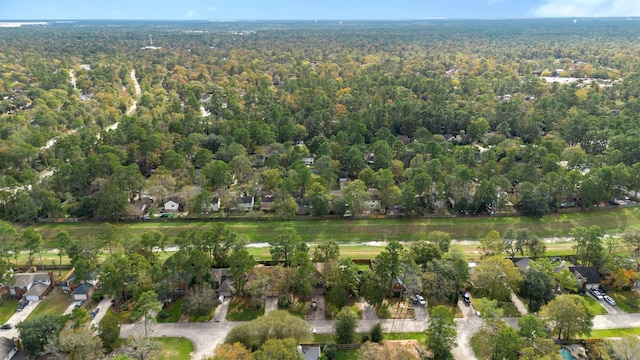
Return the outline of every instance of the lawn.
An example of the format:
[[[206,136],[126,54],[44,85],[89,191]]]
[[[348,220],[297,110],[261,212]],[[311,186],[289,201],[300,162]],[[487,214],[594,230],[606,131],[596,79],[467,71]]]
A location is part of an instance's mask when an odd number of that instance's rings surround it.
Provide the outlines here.
[[[336,356],[336,360],[356,360],[358,359],[357,354],[357,350],[338,350]]]
[[[264,304],[258,308],[252,307],[247,307],[248,303],[246,299],[236,298],[235,297],[230,300],[229,307],[226,318],[229,321],[248,321],[256,319],[260,316],[264,315]]]
[[[621,292],[616,292],[610,295],[616,302],[616,304],[620,309],[624,311],[633,313],[640,312],[640,307],[639,309],[640,302],[640,298],[637,292],[631,291],[619,291]]]
[[[342,243],[357,243],[382,240],[387,238],[407,241],[424,240],[431,231],[444,231],[450,233],[454,239],[478,240],[492,230],[502,233],[511,227],[526,228],[539,237],[549,237],[568,236],[570,229],[576,226],[585,226],[598,225],[606,232],[618,232],[629,226],[640,226],[640,207],[601,210],[576,213],[546,215],[542,218],[521,216],[505,217],[420,218],[410,219],[364,219],[360,220],[340,219],[283,221],[266,219],[261,221],[238,219],[240,220],[227,222],[229,228],[248,238],[253,243],[268,242],[272,239],[275,229],[285,223],[295,228],[305,242],[317,242],[328,239],[336,240]],[[137,236],[147,231],[157,230],[171,237],[177,236],[181,230],[210,225],[210,221],[193,221],[185,222],[179,221],[151,222],[121,222],[114,225],[125,230],[132,236]],[[60,223],[38,224],[37,228],[47,242],[52,242],[59,231],[65,230],[73,237],[80,238],[93,235],[97,237],[100,227],[100,223],[81,222],[77,223]]]
[[[289,306],[289,307],[285,309],[291,314],[300,318],[303,319],[312,312],[310,302],[303,302],[298,300],[300,299],[296,299],[296,301]]]
[[[385,333],[384,336],[384,340],[416,340],[421,343],[425,342],[426,336],[424,332],[412,332],[410,333]]]
[[[488,344],[491,344],[491,339],[490,335],[486,329],[482,329],[472,336],[470,342],[472,348],[478,360],[483,360],[490,359],[492,350]]]
[[[600,305],[599,301],[585,294],[582,297],[586,302],[589,308],[594,315],[601,315],[608,314],[608,313],[604,307]]]
[[[6,323],[11,316],[15,313],[18,303],[18,301],[14,299],[3,299],[2,307],[1,305],[0,308],[0,324],[2,324]]]
[[[463,318],[463,315],[461,310],[457,304],[453,305],[450,304],[446,302],[431,300],[429,300],[427,305],[430,312],[433,307],[441,305],[449,309],[452,313],[454,318]]]
[[[183,313],[183,303],[184,299],[182,297],[176,301],[172,303],[168,308],[163,310],[158,314],[157,319],[158,323],[174,323],[179,321]]]
[[[620,329],[596,330],[591,330],[591,335],[587,338],[595,339],[614,338],[626,336],[640,336],[640,328],[624,328]]]
[[[103,319],[108,317],[112,317],[116,318],[117,322],[120,324],[125,324],[132,323],[131,317],[133,312],[133,309],[131,309],[126,311],[122,311],[117,313],[112,310],[112,308],[109,308]]]
[[[28,317],[29,319],[33,319],[41,317],[45,315],[53,314],[54,315],[62,316],[65,310],[71,305],[70,296],[69,294],[65,294],[58,288],[54,288],[46,297],[45,299],[39,302],[37,306]]]
[[[183,338],[169,337],[163,337],[161,338],[155,338],[153,339],[161,344],[161,350],[156,359],[161,360],[187,360],[191,359],[191,353],[194,349],[193,343],[188,340]]]
[[[189,318],[189,322],[204,322],[211,321],[215,315],[215,311],[216,307],[214,305],[210,311],[209,313],[201,316],[190,316]]]

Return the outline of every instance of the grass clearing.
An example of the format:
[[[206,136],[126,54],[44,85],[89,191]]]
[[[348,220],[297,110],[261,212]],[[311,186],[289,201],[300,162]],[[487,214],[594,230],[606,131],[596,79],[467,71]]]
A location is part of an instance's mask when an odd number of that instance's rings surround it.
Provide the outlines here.
[[[37,306],[28,317],[29,319],[33,319],[52,314],[53,315],[62,316],[65,311],[71,304],[70,295],[64,293],[58,288],[54,288],[46,297],[46,298],[38,303]]]
[[[298,299],[296,299],[296,301],[292,303],[289,307],[284,310],[288,311],[291,314],[300,318],[304,320],[308,314],[309,315],[310,315],[312,311],[310,302],[305,302]]]
[[[640,336],[640,328],[622,328],[620,329],[596,330],[592,330],[590,336],[587,338],[594,339],[615,338],[619,337],[628,336]]]
[[[163,337],[161,338],[153,338],[153,340],[161,344],[161,350],[155,359],[162,360],[189,360],[194,349],[194,346],[192,342],[184,338],[168,337]]]
[[[285,223],[295,228],[305,242],[318,242],[331,239],[343,243],[358,243],[388,239],[394,239],[402,241],[424,240],[431,231],[442,231],[450,233],[454,239],[477,240],[492,230],[502,233],[512,227],[525,228],[540,237],[557,237],[568,236],[569,230],[576,226],[585,226],[598,225],[606,232],[619,232],[629,226],[640,226],[640,208],[631,207],[564,214],[551,214],[540,218],[523,216],[503,217],[423,218],[401,219],[341,219],[309,220],[297,219],[293,221],[228,219],[226,223],[228,228],[248,238],[250,242],[267,242],[273,237],[275,229]],[[113,224],[129,236],[138,236],[147,231],[157,230],[172,238],[177,236],[180,231],[209,225],[211,221],[176,221],[121,222]],[[99,235],[100,223],[80,222],[78,223],[58,223],[38,224],[36,228],[47,242],[53,242],[56,234],[63,230],[68,232],[72,237],[81,238]]]
[[[486,329],[482,328],[482,329],[472,336],[470,342],[472,348],[478,360],[486,360],[491,358],[492,352],[491,346],[487,346],[487,344],[491,344],[491,337],[489,333]]]
[[[216,306],[212,307],[212,308],[209,313],[201,316],[190,316],[189,321],[190,322],[204,322],[211,321],[213,318],[215,314],[215,312]]]
[[[7,322],[10,317],[14,314],[16,310],[18,305],[18,301],[15,299],[3,299],[2,307],[1,305],[0,308],[0,323],[3,324]]]
[[[245,299],[235,298],[235,297],[230,300],[229,307],[226,318],[229,321],[250,321],[255,319],[260,316],[264,315],[264,303],[259,308],[253,307],[248,306],[248,301]]]
[[[429,300],[427,304],[429,312],[430,312],[433,307],[438,306],[443,306],[450,310],[451,310],[452,313],[454,318],[462,318],[464,317],[461,310],[457,304],[453,305],[449,303],[443,301]],[[398,339],[401,340],[403,339]]]
[[[637,292],[633,291],[620,291],[609,295],[616,301],[616,305],[623,311],[633,313],[640,312],[640,297]]]
[[[384,336],[384,340],[416,340],[421,343],[422,343],[426,340],[426,336],[424,332],[412,332],[408,333],[385,333]]]
[[[176,301],[172,303],[168,308],[163,310],[158,314],[157,319],[157,323],[174,323],[179,321],[183,313],[183,303],[184,299],[182,297]]]
[[[582,296],[591,311],[594,315],[601,315],[608,314],[608,313],[604,307],[600,305],[599,301],[585,294],[585,295]]]
[[[117,312],[119,313],[114,312],[112,308],[109,308],[106,313],[104,317],[104,318],[108,317],[112,317],[116,318],[117,322],[120,324],[127,324],[132,323],[131,317],[133,312],[132,308],[126,311]]]
[[[357,350],[338,350],[336,356],[336,360],[356,360],[358,359],[357,354]]]

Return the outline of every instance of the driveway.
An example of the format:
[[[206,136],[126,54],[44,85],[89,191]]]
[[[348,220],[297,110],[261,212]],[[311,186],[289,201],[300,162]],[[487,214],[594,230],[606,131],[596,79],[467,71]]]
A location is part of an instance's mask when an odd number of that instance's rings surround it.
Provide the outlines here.
[[[462,319],[455,319],[457,335],[457,346],[452,351],[455,359],[473,360],[477,359],[470,344],[471,337],[482,327],[483,323],[482,319],[477,316],[473,307],[472,304],[467,304],[460,300],[458,302],[458,306],[461,310],[463,317]]]
[[[97,308],[101,309],[99,311],[91,322],[91,326],[95,325],[96,326],[97,326],[105,315],[112,304],[112,299],[108,297],[103,299],[102,299],[97,306]]]
[[[372,320],[377,321],[378,317],[374,307],[366,302],[366,301],[363,297],[359,297],[359,305],[362,312],[362,319],[365,320]]]
[[[194,344],[194,350],[190,359],[198,360],[212,356],[217,345],[223,343],[229,331],[234,327],[240,324],[239,322],[228,322],[223,322],[185,323],[172,323],[152,324],[150,327],[150,336],[157,337],[181,337],[189,339]],[[121,338],[126,338],[132,336],[144,336],[144,325],[141,323],[121,325]]]
[[[265,303],[265,314],[270,313],[268,312],[274,311],[278,309],[278,297],[272,296],[268,297],[267,296]]]
[[[317,321],[326,320],[325,309],[325,296],[323,295],[315,295],[312,297],[312,301],[316,301],[317,303],[317,309],[310,314],[306,319],[308,321]]]
[[[219,305],[216,309],[214,313],[213,321],[216,322],[227,322],[226,318],[228,311],[231,299],[232,298],[225,297],[225,299],[222,304]]]
[[[26,319],[31,313],[38,305],[41,301],[37,301],[31,303],[25,307],[22,311],[14,313],[9,319],[6,323],[13,324],[14,328],[9,330],[0,330],[0,335],[11,339],[18,336],[18,332],[15,328],[15,326]]]

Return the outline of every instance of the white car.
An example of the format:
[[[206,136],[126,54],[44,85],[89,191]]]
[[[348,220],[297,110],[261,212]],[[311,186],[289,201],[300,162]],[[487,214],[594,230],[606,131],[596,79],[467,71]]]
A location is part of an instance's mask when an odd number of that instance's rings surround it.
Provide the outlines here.
[[[415,297],[416,303],[423,307],[427,304],[426,303],[423,296],[416,294]]]
[[[591,289],[590,291],[594,297],[598,300],[603,300],[603,298],[604,294],[598,290],[596,289]]]
[[[604,299],[605,301],[611,305],[614,306],[616,305],[616,303],[614,299],[606,295],[605,294]]]

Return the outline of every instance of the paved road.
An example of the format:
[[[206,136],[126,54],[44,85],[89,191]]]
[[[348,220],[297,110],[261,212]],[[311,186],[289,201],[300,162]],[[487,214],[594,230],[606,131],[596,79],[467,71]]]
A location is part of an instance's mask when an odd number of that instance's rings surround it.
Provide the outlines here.
[[[242,322],[234,322],[223,321],[219,322],[191,323],[168,323],[152,325],[152,337],[186,337],[194,343],[194,352],[191,359],[199,360],[203,357],[211,356],[217,345],[223,342],[230,330]],[[464,319],[456,319],[458,336],[457,338],[458,346],[452,350],[456,359],[472,360],[476,359],[469,343],[471,336],[477,332],[483,324],[482,320],[476,316],[473,307],[459,302],[459,306],[463,311]],[[357,327],[356,332],[368,332],[374,324],[379,322],[382,326],[384,332],[423,332],[427,327],[428,323],[426,319],[382,319],[380,320],[360,320]],[[640,313],[631,313],[616,315],[595,315],[593,329],[640,328]],[[320,334],[329,334],[334,333],[334,323],[330,320],[311,320],[310,325]],[[142,323],[121,325],[121,337],[144,334],[144,327]],[[504,320],[510,325],[517,327],[517,318],[508,318]],[[220,309],[221,313],[225,309],[221,305]],[[224,301],[228,305],[228,298]]]
[[[194,351],[190,359],[199,360],[206,357],[212,356],[217,345],[223,342],[226,336],[231,329],[239,324],[238,322],[225,322],[181,323],[172,323],[154,324],[149,327],[150,331],[150,336],[157,337],[183,337],[192,341],[194,346]],[[144,336],[144,326],[141,322],[134,324],[121,325],[121,337],[125,338],[132,336]]]
[[[214,313],[213,321],[216,322],[227,322],[226,318],[228,311],[231,299],[226,297],[222,304],[217,307]]]

